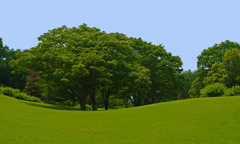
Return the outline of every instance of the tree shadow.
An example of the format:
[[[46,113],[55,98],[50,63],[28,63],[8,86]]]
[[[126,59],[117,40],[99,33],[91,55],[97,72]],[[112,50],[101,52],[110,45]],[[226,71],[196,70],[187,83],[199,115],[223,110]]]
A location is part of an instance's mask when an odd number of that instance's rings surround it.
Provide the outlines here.
[[[79,109],[70,107],[59,106],[55,105],[52,105],[48,104],[50,105],[45,105],[44,103],[44,105],[41,103],[34,103],[22,102],[28,105],[38,107],[50,109],[59,110],[63,110],[76,111],[80,111],[80,107]]]
[[[57,110],[61,110],[76,111],[84,111],[88,112],[92,111],[93,112],[92,110],[80,110],[80,108],[68,107],[55,105],[47,104],[49,105],[44,104],[43,106],[43,103],[30,103],[23,101],[21,102],[24,103],[28,105],[38,107],[50,109]],[[104,111],[102,110],[95,110],[98,111]]]

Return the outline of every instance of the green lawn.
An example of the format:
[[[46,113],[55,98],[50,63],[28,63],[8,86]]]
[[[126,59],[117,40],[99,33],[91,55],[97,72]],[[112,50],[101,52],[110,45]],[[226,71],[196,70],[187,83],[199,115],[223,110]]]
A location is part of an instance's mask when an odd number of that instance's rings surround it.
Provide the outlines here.
[[[171,143],[217,143],[233,143],[235,144],[240,143],[240,96],[228,97],[204,98],[168,102],[133,108],[103,111],[80,111],[74,108],[64,109],[58,109],[58,107],[46,104],[36,103],[18,100],[7,96],[0,95],[0,144],[19,143],[29,144],[38,143],[56,143],[86,144],[91,143],[95,144],[108,143],[134,144]]]

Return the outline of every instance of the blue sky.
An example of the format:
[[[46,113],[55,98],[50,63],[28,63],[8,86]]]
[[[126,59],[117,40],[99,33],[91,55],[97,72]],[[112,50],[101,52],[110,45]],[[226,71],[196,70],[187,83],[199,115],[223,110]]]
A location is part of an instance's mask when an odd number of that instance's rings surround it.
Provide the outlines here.
[[[239,0],[151,0],[123,0],[119,1],[113,0],[45,0],[38,1],[32,0],[0,0],[0,11],[1,15],[0,28],[0,37],[3,38],[3,44],[15,49],[29,49],[37,45],[38,42],[37,37],[51,29],[65,25],[68,27],[76,27],[84,23],[91,27],[96,27],[108,33],[113,32],[123,33],[130,37],[140,37],[144,40],[157,45],[162,44],[166,50],[176,56],[180,56],[183,62],[183,70],[197,70],[197,56],[205,49],[223,41],[228,40],[240,43],[239,35],[240,33],[240,18]]]

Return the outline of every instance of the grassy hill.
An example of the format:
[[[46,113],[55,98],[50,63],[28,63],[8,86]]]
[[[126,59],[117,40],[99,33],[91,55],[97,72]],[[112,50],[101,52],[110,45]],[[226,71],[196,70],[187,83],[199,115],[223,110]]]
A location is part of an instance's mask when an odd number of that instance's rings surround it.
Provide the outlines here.
[[[228,97],[205,98],[197,99],[183,100],[156,104],[134,108],[104,111],[80,111],[75,109],[61,110],[58,107],[46,104],[36,103],[23,101],[2,95],[0,95],[0,144],[11,143],[31,143],[69,143],[73,144],[88,143],[122,143],[131,144],[174,143],[240,143],[240,96]]]

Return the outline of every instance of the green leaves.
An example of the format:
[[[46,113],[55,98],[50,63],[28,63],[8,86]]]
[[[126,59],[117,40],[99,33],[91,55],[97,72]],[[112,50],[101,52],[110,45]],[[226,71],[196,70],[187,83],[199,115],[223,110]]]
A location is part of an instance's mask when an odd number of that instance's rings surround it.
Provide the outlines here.
[[[193,84],[192,84],[190,92],[192,97],[199,97],[200,95],[200,89],[204,88],[205,85],[214,83],[215,82],[220,82],[227,81],[226,78],[230,76],[229,75],[227,76],[226,73],[226,68],[225,70],[221,68],[227,66],[223,64],[219,64],[224,62],[223,58],[226,52],[235,48],[239,50],[240,50],[240,46],[238,43],[229,41],[230,40],[225,40],[227,41],[222,42],[219,44],[215,44],[214,46],[204,50],[203,51],[197,58],[198,58],[197,66],[199,71],[198,76],[198,80],[197,78]],[[231,85],[229,84],[225,84],[229,87]],[[233,81],[231,77],[229,80],[232,81]],[[226,60],[225,64],[227,62]]]
[[[227,89],[224,84],[218,83],[214,83],[213,85],[209,85],[205,87],[205,88],[201,90],[201,97],[212,97],[223,96],[225,91],[227,90]]]

